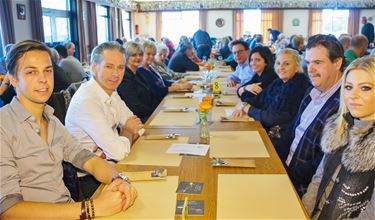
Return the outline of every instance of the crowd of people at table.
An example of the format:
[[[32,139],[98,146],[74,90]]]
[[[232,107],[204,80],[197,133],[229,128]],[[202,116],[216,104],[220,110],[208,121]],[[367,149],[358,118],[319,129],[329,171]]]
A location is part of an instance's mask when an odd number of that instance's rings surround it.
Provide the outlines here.
[[[373,44],[374,39],[364,35],[351,36],[343,33],[338,39],[332,35],[319,34],[309,37],[306,44],[302,36],[296,35],[287,40],[280,31],[269,29],[271,45],[263,46],[263,36],[259,35],[234,40],[228,36],[217,43],[216,52],[213,52],[214,42],[207,32],[198,29],[191,40],[183,35],[177,47],[166,37],[159,44],[153,39],[118,40],[101,44],[94,48],[91,54],[89,72],[74,55],[75,45],[71,42],[51,48],[37,41],[27,40],[6,47],[6,73],[0,86],[0,132],[1,150],[0,161],[1,175],[0,213],[2,218],[58,218],[81,219],[110,215],[126,210],[136,202],[137,193],[126,177],[111,165],[125,158],[131,151],[131,145],[144,131],[144,124],[167,94],[192,89],[192,84],[185,80],[186,71],[198,71],[208,58],[217,59],[220,65],[230,65],[234,70],[226,79],[227,86],[236,88],[240,100],[232,117],[251,117],[260,122],[266,130],[290,178],[308,213],[312,219],[341,219],[345,218],[375,219],[375,49],[368,55],[368,46]],[[102,182],[107,186],[92,200],[93,194]],[[78,180],[64,179],[68,174],[78,175]]]

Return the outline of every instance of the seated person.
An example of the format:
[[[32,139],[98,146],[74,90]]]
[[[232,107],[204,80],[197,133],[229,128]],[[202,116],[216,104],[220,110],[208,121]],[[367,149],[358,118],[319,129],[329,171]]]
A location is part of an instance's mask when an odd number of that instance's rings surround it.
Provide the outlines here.
[[[174,71],[177,72],[185,73],[187,71],[199,71],[199,67],[191,58],[193,55],[193,46],[189,43],[184,43],[179,45],[180,49],[179,50],[175,52],[173,56],[169,62],[168,67]]]
[[[340,108],[339,112],[328,119],[322,133],[321,146],[324,153],[324,156],[303,197],[303,203],[311,219],[375,219],[375,131],[375,109],[368,106],[369,103],[375,103],[375,56],[368,56],[362,58],[356,59],[345,71],[343,75],[342,90],[340,98]]]
[[[121,82],[124,74],[125,64],[124,48],[116,42],[105,42],[94,48],[91,55],[91,69],[93,77],[87,82],[81,85],[74,95],[69,105],[65,120],[65,125],[71,135],[77,139],[85,149],[95,152],[98,156],[113,161],[119,161],[129,154],[132,141],[137,138],[140,131],[143,127],[140,119],[132,113],[116,92],[117,87]],[[85,197],[91,197],[99,185],[98,181],[90,175],[84,175],[84,173],[79,173],[79,180]]]
[[[341,71],[343,68],[344,52],[340,43],[334,36],[318,34],[310,37],[308,41],[305,59],[308,67],[308,75],[313,86],[308,89],[298,108],[298,112],[292,122],[286,126],[281,128],[281,133],[280,137],[273,137],[271,139],[280,158],[284,162],[284,166],[296,190],[301,197],[304,194],[322,158],[323,154],[321,150],[320,143],[323,128],[328,118],[337,112],[339,105],[339,97],[341,81]]]
[[[249,45],[250,50],[252,50],[257,47],[260,46],[264,45],[263,44],[263,41],[264,39],[263,35],[259,34],[256,34],[253,39]]]
[[[152,91],[154,98],[160,103],[165,96],[169,92],[174,92],[180,90],[190,90],[193,86],[189,83],[179,83],[177,82],[173,83],[169,81],[164,80],[158,72],[157,70],[152,68],[151,64],[153,63],[156,52],[156,47],[154,43],[149,41],[144,41],[143,44],[144,52],[143,57],[142,64],[137,70],[137,74],[143,75],[149,87]]]
[[[234,73],[230,74],[227,78],[227,86],[230,87],[235,87],[235,86],[239,87],[244,84],[251,80],[255,74],[251,69],[249,65],[249,53],[250,55],[249,47],[247,43],[241,40],[235,40],[230,43],[230,47],[236,63],[238,63]]]
[[[52,92],[59,92],[68,88],[70,84],[70,80],[66,72],[60,67],[57,64],[59,60],[59,55],[57,51],[53,48],[50,48],[51,52],[52,60],[53,64],[54,76],[54,91]]]
[[[169,50],[168,47],[163,44],[158,44],[157,47],[157,52],[154,61],[151,65],[151,67],[158,71],[164,80],[173,80],[173,81],[181,79],[186,74],[174,72],[173,70],[169,69],[167,65],[166,66],[165,61],[169,52],[167,51]]]
[[[60,56],[60,59],[58,64],[68,75],[69,80],[70,78],[69,84],[81,81],[86,75],[85,71],[82,65],[79,60],[72,56],[68,56],[68,51],[65,46],[61,45],[57,45],[59,46],[54,47],[58,52]]]
[[[242,102],[246,102],[246,100],[259,94],[275,79],[278,78],[276,74],[273,67],[273,57],[272,53],[268,47],[257,47],[250,52],[250,66],[252,70],[255,74],[253,78],[249,81],[240,87],[237,91],[238,96],[240,97]]]
[[[302,70],[300,57],[296,51],[289,49],[284,49],[277,54],[277,58],[275,64],[275,69],[279,77],[279,79],[274,80],[270,85],[266,87],[264,91],[258,95],[252,98],[246,100],[241,110],[238,110],[233,113],[233,117],[238,117],[246,114],[250,117],[261,122],[265,129],[269,131],[273,127],[288,123],[293,119],[297,112],[300,103],[309,85],[308,79],[305,75],[300,73]]]
[[[0,178],[1,182],[0,193],[0,219],[78,219],[90,216],[95,217],[112,215],[125,210],[133,204],[137,194],[134,188],[124,180],[118,178],[118,171],[104,161],[80,146],[69,134],[61,123],[53,114],[53,109],[45,103],[51,95],[53,90],[53,71],[49,48],[37,41],[28,40],[17,43],[11,50],[7,59],[7,66],[10,76],[10,81],[16,90],[17,95],[10,104],[0,109],[0,144],[1,148],[0,165]],[[62,162],[63,160],[71,163],[79,168],[91,173],[101,182],[108,184],[98,196],[90,201],[74,202],[64,184]]]
[[[368,40],[366,36],[362,35],[355,35],[351,40],[349,49],[345,51],[344,56],[345,54],[345,61],[349,64],[355,60],[356,59],[365,55],[367,51],[368,47]]]
[[[144,124],[149,117],[157,107],[160,101],[154,98],[152,91],[147,82],[144,75],[137,72],[138,67],[142,66],[143,54],[143,50],[142,45],[134,41],[130,41],[124,44],[126,61],[126,66],[125,70],[124,77],[117,89],[118,93],[123,101],[124,101],[131,111],[139,117]]]
[[[298,51],[299,54],[302,55],[304,51],[304,37],[301,35],[296,35],[290,40],[291,44],[290,47],[295,50]]]
[[[224,37],[220,42],[220,47],[218,51],[218,52],[222,57],[224,59],[228,58],[231,54],[232,53],[229,46],[230,40],[230,38],[228,37]]]

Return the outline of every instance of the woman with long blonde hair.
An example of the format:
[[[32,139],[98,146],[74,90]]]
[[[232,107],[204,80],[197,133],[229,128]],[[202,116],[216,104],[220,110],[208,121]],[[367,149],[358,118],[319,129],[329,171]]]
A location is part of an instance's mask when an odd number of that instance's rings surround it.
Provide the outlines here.
[[[357,59],[344,71],[341,90],[341,97],[339,112],[328,120],[323,132],[321,144],[322,149],[325,154],[323,159],[310,184],[306,193],[303,198],[303,202],[312,219],[346,219],[350,218],[369,219],[375,219],[375,195],[374,191],[375,185],[375,134],[374,130],[375,126],[375,56],[369,56]]]

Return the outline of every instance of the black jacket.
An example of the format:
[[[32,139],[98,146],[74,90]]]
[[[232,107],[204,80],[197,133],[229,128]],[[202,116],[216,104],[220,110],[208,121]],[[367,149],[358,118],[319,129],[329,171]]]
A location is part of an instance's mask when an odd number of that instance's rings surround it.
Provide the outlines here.
[[[154,97],[151,90],[148,86],[144,78],[139,74],[135,74],[127,67],[126,67],[124,76],[123,80],[117,89],[118,93],[122,99],[126,104],[131,111],[140,118],[143,123],[145,123],[149,117],[153,112],[158,105],[158,102],[152,97]]]
[[[168,67],[174,71],[176,72],[180,72],[184,73],[187,71],[199,71],[199,66],[186,56],[184,52],[179,51],[175,53],[174,54],[172,58],[169,62],[169,63]]]
[[[249,81],[243,85],[237,90],[237,94],[241,100],[241,101],[246,102],[247,102],[255,96],[254,94],[246,90],[243,92],[241,96],[240,96],[238,92],[240,88],[244,87],[251,84],[258,83],[263,83],[260,85],[264,91],[268,85],[272,83],[275,79],[278,79],[278,77],[274,70],[274,68],[270,68],[266,70],[259,76],[258,74],[255,74],[253,78]]]

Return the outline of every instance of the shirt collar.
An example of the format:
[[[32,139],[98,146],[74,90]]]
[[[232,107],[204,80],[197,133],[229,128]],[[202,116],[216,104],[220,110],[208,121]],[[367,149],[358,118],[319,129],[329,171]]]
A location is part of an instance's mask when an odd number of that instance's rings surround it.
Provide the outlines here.
[[[104,90],[96,81],[94,78],[91,78],[88,83],[93,86],[101,102],[108,104],[111,104],[113,99],[117,94],[117,92],[116,91],[112,92],[111,96],[108,95]]]
[[[327,97],[329,97],[340,87],[342,82],[342,78],[340,78],[336,84],[330,88],[330,89],[323,93],[316,88],[315,87],[311,90],[310,95],[311,99],[314,100],[319,99],[323,99]]]
[[[242,64],[239,63],[238,65],[242,68],[247,67],[245,66],[249,66],[249,59],[245,59],[247,60]]]
[[[22,105],[16,97],[14,97],[11,102],[10,105],[10,107],[12,110],[16,115],[16,117],[20,123],[21,122],[26,121],[26,120],[34,118],[34,120],[35,120],[34,116]],[[53,116],[54,110],[52,107],[46,104],[44,109],[43,114],[47,119],[48,120]]]

